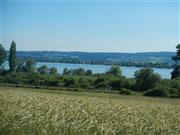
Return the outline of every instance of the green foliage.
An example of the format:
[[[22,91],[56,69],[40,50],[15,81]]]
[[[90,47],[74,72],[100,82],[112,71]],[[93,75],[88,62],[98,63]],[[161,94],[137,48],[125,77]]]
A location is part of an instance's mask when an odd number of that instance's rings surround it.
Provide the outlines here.
[[[58,74],[57,68],[53,67],[51,68],[50,69],[49,74],[56,75]]]
[[[149,90],[144,93],[145,96],[157,96],[162,97],[160,96],[165,97],[180,97],[180,91],[179,86],[180,88],[180,84],[179,80],[173,81],[175,80],[164,80],[161,84],[156,87],[157,88],[151,89]]]
[[[135,75],[136,83],[136,88],[141,91],[143,91],[154,88],[160,83],[162,79],[160,75],[156,73],[153,72],[153,69],[149,68],[144,68],[140,70],[135,72],[134,77]]]
[[[36,63],[35,60],[31,59],[29,59],[25,61],[23,60],[18,60],[17,62],[17,66],[16,71],[19,72],[23,72],[34,73],[35,71],[35,67]]]
[[[64,68],[63,73],[63,75],[69,75],[70,73],[68,69],[69,68]]]
[[[119,90],[125,86],[126,81],[127,80],[123,78],[120,78],[113,80],[110,82],[110,87],[111,85],[112,89],[117,90]]]
[[[86,72],[86,75],[92,75],[92,73],[93,75],[92,70],[88,69]]]
[[[171,87],[174,88],[179,89],[180,92],[180,79],[178,78],[172,80],[166,79],[162,80],[161,85],[163,85],[167,87]]]
[[[17,66],[16,71],[19,72],[26,72],[25,66],[25,62],[22,60],[18,60],[17,62]]]
[[[119,93],[119,94],[126,95],[132,95],[132,94],[131,90],[124,88],[120,90]]]
[[[49,86],[55,86],[53,87],[58,86],[59,86],[59,81],[58,76],[45,74],[41,74],[33,73],[35,74],[30,74],[26,77],[30,78],[28,80],[28,84],[34,85]]]
[[[175,66],[174,64],[174,68],[172,72],[171,73],[171,79],[176,79],[174,78],[180,77],[180,65],[176,64]]]
[[[114,65],[110,67],[112,68],[108,69],[110,70],[105,73],[113,75],[115,76],[120,77],[122,76],[122,72],[119,66]]]
[[[58,72],[56,67],[54,67],[48,68],[47,65],[43,65],[38,68],[37,69],[37,73],[42,74],[56,75],[58,75]]]
[[[172,57],[172,59],[175,63],[179,63],[177,62],[180,61],[180,45],[179,43],[176,47],[177,50],[176,55],[177,56]]]
[[[149,90],[144,93],[144,96],[159,97],[168,97],[168,90],[170,90],[164,87],[156,87],[158,88],[154,88]]]
[[[175,78],[177,79],[173,79],[171,82],[171,86],[174,88],[178,89],[180,93],[180,78]]]
[[[72,70],[72,75],[78,75],[82,76],[86,74],[86,70],[82,68],[79,68]]]
[[[180,44],[178,44],[176,48],[177,49],[176,56],[172,57],[172,60],[175,62],[173,71],[172,71],[171,75],[171,79],[173,79],[179,77],[180,77],[180,63],[179,65],[180,59]]]
[[[108,79],[103,77],[99,77],[95,80],[94,85],[94,87],[98,89],[111,89],[110,83]]]
[[[7,56],[6,51],[2,45],[0,43],[0,67],[5,61]]]
[[[82,69],[84,68],[70,69],[64,68],[63,73],[63,75],[76,75],[81,76],[88,75],[92,75],[92,70],[88,69],[89,70]]]
[[[90,84],[88,80],[85,78],[79,78],[78,83],[79,83],[79,87],[87,89],[90,88]]]
[[[35,72],[35,69],[36,61],[32,59],[28,59],[25,63],[25,66],[26,72],[32,72],[30,73]]]
[[[0,76],[0,82],[3,83],[18,84],[24,84],[24,83],[26,79],[23,78],[27,76],[24,74],[19,74],[15,72],[10,72],[8,73],[7,73],[2,76]]]
[[[64,81],[64,87],[77,87],[77,80],[76,79],[72,77],[67,77],[69,78],[65,78]]]
[[[9,67],[11,72],[15,72],[17,64],[16,51],[16,43],[13,41],[12,40],[11,46],[9,52]]]
[[[48,69],[47,65],[44,65],[40,66],[38,69],[37,67],[37,72],[41,74],[48,74],[49,73],[49,69]]]

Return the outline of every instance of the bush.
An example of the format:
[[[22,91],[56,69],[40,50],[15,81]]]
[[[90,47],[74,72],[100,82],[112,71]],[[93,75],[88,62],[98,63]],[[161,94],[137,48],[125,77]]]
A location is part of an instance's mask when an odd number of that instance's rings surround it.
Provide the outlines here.
[[[106,74],[110,74],[115,76],[120,77],[122,76],[122,72],[119,66],[115,65],[111,66],[111,68],[109,69],[110,70],[106,72]]]
[[[154,73],[153,69],[149,68],[144,68],[140,70],[135,72],[134,77],[135,75],[136,81],[136,87],[138,91],[144,91],[146,90],[155,88],[161,81],[162,79],[160,75],[156,73]]]
[[[47,80],[48,87],[49,86],[58,86],[59,83],[58,80]]]
[[[120,78],[121,79],[112,80],[110,83],[110,84],[112,88],[112,89],[117,90],[118,90],[124,87],[125,81],[124,79]]]
[[[89,69],[86,71],[86,75],[92,75],[93,73],[91,69]]]
[[[8,72],[8,70],[2,69],[0,67],[0,76],[5,76]]]
[[[79,78],[78,82],[80,87],[83,88],[89,88],[90,86],[90,85],[87,79],[85,78]]]
[[[131,90],[129,90],[125,88],[121,89],[119,92],[119,94],[128,95],[132,95],[132,94]]]
[[[180,98],[180,95],[174,94],[169,95],[170,98]]]
[[[76,88],[72,90],[75,92],[78,92],[80,90]]]
[[[178,89],[180,93],[180,79],[176,78],[178,79],[175,79],[171,80],[171,86],[174,88]]]
[[[111,87],[109,83],[109,80],[106,79],[102,77],[100,77],[96,79],[94,83],[95,88],[102,89],[111,89]]]
[[[157,97],[168,97],[168,91],[165,89],[160,87],[158,88],[151,89],[147,91],[142,95],[146,96]]]
[[[12,73],[7,74],[2,78],[1,79],[2,82],[5,83],[18,84],[20,84],[22,82],[22,78],[21,74],[18,74],[14,72],[10,72]]]
[[[64,81],[64,87],[77,87],[77,81],[76,83],[77,80],[71,77],[67,77],[69,78],[65,78]]]

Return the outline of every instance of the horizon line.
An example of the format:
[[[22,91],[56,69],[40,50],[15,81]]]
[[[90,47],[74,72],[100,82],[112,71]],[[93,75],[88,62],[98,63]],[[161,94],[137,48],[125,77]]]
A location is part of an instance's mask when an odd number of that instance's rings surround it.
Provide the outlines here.
[[[64,53],[73,52],[77,53],[75,52],[80,53],[133,53],[131,54],[136,53],[174,53],[177,51],[144,51],[140,52],[142,51],[136,52],[118,52],[108,51],[110,52],[106,51],[62,51],[48,50],[17,50],[17,52],[66,52]]]

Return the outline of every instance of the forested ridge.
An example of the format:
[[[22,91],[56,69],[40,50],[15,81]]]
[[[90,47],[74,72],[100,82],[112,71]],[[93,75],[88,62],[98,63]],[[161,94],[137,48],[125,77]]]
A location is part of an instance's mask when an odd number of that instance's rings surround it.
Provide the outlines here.
[[[128,66],[143,67],[168,68],[172,68],[173,62],[171,61],[171,57],[175,55],[175,52],[154,52],[134,53],[119,53],[111,52],[113,53],[103,52],[98,52],[94,53],[90,52],[69,52],[49,51],[17,51],[17,56],[19,59],[23,59],[32,58],[39,62],[50,62],[69,63],[74,63],[79,64],[77,63],[86,64],[101,64],[108,65],[117,64],[123,66]]]

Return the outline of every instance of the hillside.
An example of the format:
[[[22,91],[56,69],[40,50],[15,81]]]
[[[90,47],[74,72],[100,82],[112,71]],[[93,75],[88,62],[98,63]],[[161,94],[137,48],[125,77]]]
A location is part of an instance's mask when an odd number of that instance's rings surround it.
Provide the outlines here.
[[[24,59],[29,58],[33,58],[37,60],[37,61],[46,62],[52,62],[71,63],[77,63],[96,64],[117,64],[125,66],[137,66],[141,67],[145,66],[152,67],[171,67],[172,65],[171,57],[175,55],[175,52],[154,52],[134,53],[115,53],[97,52],[93,53],[87,52],[68,52],[48,51],[18,51],[17,54],[18,58]]]

